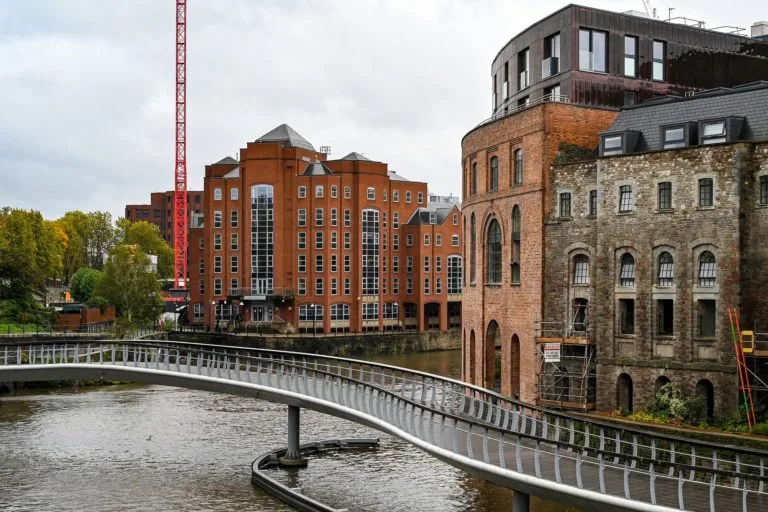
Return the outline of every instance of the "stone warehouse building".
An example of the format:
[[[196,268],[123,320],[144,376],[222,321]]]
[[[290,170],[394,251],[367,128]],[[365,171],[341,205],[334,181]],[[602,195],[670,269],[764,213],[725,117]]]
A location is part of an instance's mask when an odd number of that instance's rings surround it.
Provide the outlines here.
[[[194,217],[190,232],[190,322],[210,326],[225,324],[248,323],[252,325],[278,324],[290,330],[318,333],[378,331],[409,329],[418,331],[454,329],[460,327],[462,282],[461,215],[458,198],[429,196],[426,183],[411,181],[388,169],[387,165],[354,152],[338,160],[331,160],[289,126],[281,125],[241,149],[239,161],[229,157],[206,167],[204,182],[204,215]]]
[[[559,194],[550,171],[558,155],[587,155],[599,146],[600,134],[612,125],[620,108],[667,94],[682,94],[714,87],[738,85],[768,77],[768,41],[661,21],[630,13],[620,14],[570,4],[513,37],[499,52],[492,63],[492,116],[468,132],[462,140],[464,278],[462,339],[464,380],[497,389],[505,394],[565,407],[595,408],[595,371],[588,371],[595,358],[595,330],[573,331],[585,327],[583,319],[559,318],[550,323],[544,306],[551,293],[547,230],[559,207]],[[542,361],[546,341],[558,341],[562,357],[581,369],[580,381],[570,380],[568,369],[545,379],[538,378],[551,362]],[[581,296],[585,290],[573,290],[574,297],[592,308],[591,296]],[[760,35],[762,25],[756,23],[753,33]],[[588,307],[580,307],[582,316],[588,314]],[[580,389],[573,396],[569,389]]]
[[[658,388],[671,380],[688,393],[700,393],[707,398],[709,412],[729,410],[737,406],[738,380],[728,312],[729,307],[741,311],[742,325],[768,328],[768,271],[768,81],[730,89],[718,89],[682,98],[666,98],[625,109],[610,128],[600,136],[600,159],[554,165],[550,171],[552,207],[544,227],[545,250],[544,319],[574,328],[597,340],[596,365],[588,370],[597,377],[587,384],[600,409],[640,409],[647,406]],[[582,383],[562,362],[546,365],[541,387],[564,397],[579,397]]]

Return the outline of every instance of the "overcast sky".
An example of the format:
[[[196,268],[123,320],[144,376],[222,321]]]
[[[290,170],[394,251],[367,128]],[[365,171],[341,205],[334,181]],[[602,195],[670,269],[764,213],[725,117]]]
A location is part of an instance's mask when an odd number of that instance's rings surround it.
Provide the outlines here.
[[[430,192],[460,194],[460,138],[490,113],[490,67],[493,57],[512,36],[567,3],[561,0],[445,0],[188,0],[188,188],[202,189],[203,165],[237,154],[238,149],[281,123],[287,123],[317,147],[331,145],[333,159],[355,150],[382,162],[409,179],[429,182]],[[174,0],[0,0],[0,205],[37,209],[50,219],[73,209],[110,211],[115,217],[123,215],[125,203],[148,203],[150,192],[173,189],[174,139]],[[707,26],[732,25],[746,27],[768,16],[764,1],[680,0],[651,0],[664,18],[671,4],[675,15],[706,20]],[[618,11],[643,10],[642,0],[584,0],[581,4]]]

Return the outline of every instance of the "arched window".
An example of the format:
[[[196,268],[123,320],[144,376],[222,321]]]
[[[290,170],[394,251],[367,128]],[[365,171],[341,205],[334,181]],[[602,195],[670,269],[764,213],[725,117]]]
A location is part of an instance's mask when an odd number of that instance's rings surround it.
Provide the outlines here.
[[[658,286],[663,287],[669,287],[673,285],[674,281],[674,261],[672,255],[667,251],[660,253],[658,261],[659,266],[658,271]]]
[[[476,218],[475,213],[472,213],[470,225],[470,281],[473,285],[476,281],[476,244],[477,240],[476,233]]]
[[[316,185],[315,188],[315,197],[318,198],[322,198],[324,195],[324,189],[323,185]]]
[[[573,279],[572,281],[574,285],[589,285],[589,259],[586,255],[580,254],[573,257]]]
[[[498,157],[495,156],[490,159],[490,163],[489,190],[492,192],[498,191],[499,173]]]
[[[486,250],[487,266],[487,284],[501,284],[501,256],[502,242],[501,229],[498,222],[494,219],[490,223],[487,234]]]
[[[392,201],[395,202],[399,202],[399,192],[398,190],[394,190],[392,193]]]
[[[515,158],[515,171],[514,184],[523,184],[523,149],[517,149],[514,154]]]
[[[628,287],[635,285],[635,261],[632,255],[626,252],[621,258],[620,279],[620,285]]]
[[[417,203],[419,204],[423,204],[424,202],[424,195],[422,192],[418,192],[417,197]]]
[[[520,284],[520,268],[521,246],[521,216],[520,209],[516,204],[512,211],[512,251],[511,274],[511,284]]]
[[[346,199],[350,199],[351,197],[351,189],[349,186],[345,186],[344,189],[344,198]]]
[[[477,162],[473,163],[471,168],[470,189],[470,195],[477,195]]]
[[[699,260],[699,286],[704,287],[714,287],[716,280],[716,260],[714,254],[708,250],[701,253]]]

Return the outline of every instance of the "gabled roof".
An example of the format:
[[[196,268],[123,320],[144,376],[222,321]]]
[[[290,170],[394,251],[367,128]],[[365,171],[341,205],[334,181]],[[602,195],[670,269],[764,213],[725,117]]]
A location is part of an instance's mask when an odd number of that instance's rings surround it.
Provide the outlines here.
[[[287,124],[282,124],[258,138],[255,142],[281,142],[284,146],[291,147],[296,147],[312,151],[316,151],[312,144]]]
[[[448,217],[450,213],[454,208],[458,209],[458,206],[446,203],[431,203],[426,208],[418,208],[406,224],[409,225],[422,225],[429,224],[430,214],[435,214],[436,221],[435,224],[440,225],[444,223]]]
[[[392,170],[388,171],[388,176],[390,180],[395,181],[403,181],[407,182],[411,180],[409,180],[399,175],[398,175],[395,171]]]
[[[352,152],[342,158],[341,160],[356,161],[371,161],[370,159],[359,153],[356,152]]]
[[[333,174],[331,170],[321,162],[314,163],[309,163],[301,175],[308,176],[329,175]]]
[[[224,165],[235,164],[239,164],[239,162],[233,158],[229,156],[228,156],[213,164],[214,165]]]

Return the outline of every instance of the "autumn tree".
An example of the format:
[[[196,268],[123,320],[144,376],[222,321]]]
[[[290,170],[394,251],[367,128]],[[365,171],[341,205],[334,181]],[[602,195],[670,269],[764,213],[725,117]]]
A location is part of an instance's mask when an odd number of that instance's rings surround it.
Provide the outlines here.
[[[157,269],[158,277],[162,279],[172,277],[174,269],[174,251],[163,238],[157,225],[145,221],[133,222],[120,218],[117,223],[117,232],[121,235],[120,244],[137,245],[145,254],[157,256],[158,262]]]

